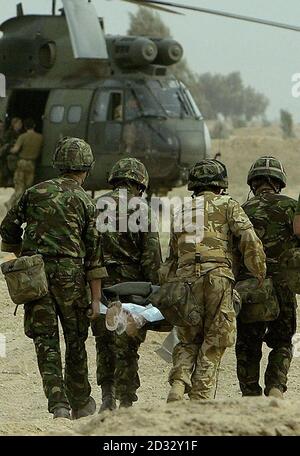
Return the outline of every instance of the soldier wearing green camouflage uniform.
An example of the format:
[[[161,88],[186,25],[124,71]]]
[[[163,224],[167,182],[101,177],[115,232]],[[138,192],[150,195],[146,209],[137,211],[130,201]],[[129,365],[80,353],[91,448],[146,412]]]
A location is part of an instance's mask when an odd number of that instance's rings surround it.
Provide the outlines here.
[[[228,187],[227,171],[224,165],[216,160],[203,160],[195,165],[190,172],[188,189],[195,192],[192,204],[192,224],[189,228],[185,224],[182,233],[173,230],[179,216],[184,217],[184,212],[190,208],[183,208],[180,214],[175,216],[170,241],[170,253],[166,263],[161,270],[165,281],[176,280],[189,283],[196,308],[201,320],[199,324],[192,326],[179,326],[177,330],[179,341],[173,352],[173,368],[170,373],[169,381],[172,386],[168,398],[168,402],[181,400],[187,391],[191,400],[211,399],[213,387],[216,381],[217,371],[226,348],[234,344],[236,321],[233,305],[233,286],[234,278],[232,270],[233,255],[232,251],[233,235],[239,239],[239,247],[247,267],[261,282],[265,275],[265,257],[261,243],[254,231],[251,223],[239,204],[229,196],[223,194],[223,190]],[[202,214],[202,219],[196,220],[197,212]]]
[[[23,255],[41,254],[44,260],[49,288],[49,294],[36,301],[25,304],[25,334],[34,341],[38,363],[45,394],[48,400],[48,410],[56,417],[70,418],[71,407],[73,420],[94,413],[96,403],[90,395],[91,389],[88,379],[87,355],[84,343],[88,337],[90,304],[87,293],[87,282],[91,289],[93,309],[99,308],[101,289],[101,278],[107,276],[105,268],[100,264],[101,252],[100,235],[95,225],[96,209],[94,203],[83,189],[82,185],[94,162],[94,158],[90,146],[81,139],[73,138],[64,138],[57,145],[54,157],[54,165],[61,173],[60,177],[40,183],[26,190],[19,203],[10,210],[1,225],[0,232],[2,239],[2,250]],[[65,374],[63,379],[58,326],[58,317],[62,325],[66,347],[65,364]],[[21,226],[27,222],[22,241],[23,230]]]
[[[158,230],[152,232],[150,227],[151,217],[150,209],[144,199],[142,204],[148,219],[149,225],[145,231],[131,232],[130,228],[122,232],[122,226],[127,226],[129,218],[133,211],[127,208],[127,204],[132,198],[141,196],[144,191],[148,186],[149,178],[145,166],[138,160],[131,158],[125,158],[116,163],[112,170],[108,181],[114,187],[113,191],[105,195],[104,199],[116,205],[116,229],[111,232],[103,232],[102,237],[104,264],[108,273],[108,279],[104,281],[104,286],[110,286],[118,283],[132,281],[148,281],[158,285],[158,272],[161,261],[161,251]],[[97,359],[97,383],[102,387],[102,404],[100,411],[108,409],[113,410],[116,406],[116,398],[120,400],[120,407],[130,407],[137,398],[136,392],[140,385],[138,373],[138,350],[141,343],[145,340],[146,332],[144,328],[140,329],[137,336],[131,337],[125,333],[118,336],[114,333],[107,330],[105,326],[105,319],[102,317],[92,324],[93,332],[96,337]]]
[[[271,349],[265,374],[265,395],[270,396],[281,397],[287,389],[287,377],[292,357],[292,338],[296,329],[296,296],[287,287],[281,267],[280,257],[288,250],[299,246],[299,242],[293,233],[293,221],[297,205],[296,201],[279,193],[286,185],[286,174],[280,161],[272,157],[260,157],[252,166],[248,175],[248,183],[255,196],[246,202],[243,207],[263,244],[267,259],[267,276],[272,278],[280,309],[280,313],[277,319],[269,322],[259,321],[252,323],[243,323],[238,317],[236,350],[237,360],[237,371],[241,389],[243,396],[258,396],[262,394],[262,389],[259,384],[260,370],[260,362],[262,355],[262,346],[264,341]],[[242,280],[245,273],[242,267],[238,280]]]
[[[299,237],[300,237],[300,195],[299,197],[298,204],[296,210],[294,221],[294,234]]]

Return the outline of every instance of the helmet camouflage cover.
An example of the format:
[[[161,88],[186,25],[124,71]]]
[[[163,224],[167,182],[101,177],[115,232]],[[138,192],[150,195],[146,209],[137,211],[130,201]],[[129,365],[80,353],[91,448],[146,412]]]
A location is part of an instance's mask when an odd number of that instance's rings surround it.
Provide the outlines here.
[[[132,181],[140,185],[146,189],[149,184],[149,176],[146,168],[144,164],[140,161],[134,158],[125,158],[118,161],[113,167],[109,176],[108,181],[110,184],[114,184],[115,182],[123,180],[127,180]]]
[[[66,137],[61,139],[57,143],[56,148],[53,157],[53,166],[61,171],[82,171],[82,172],[90,170],[93,166],[95,161],[93,153],[91,149],[90,145],[83,140],[78,138],[70,137]]]
[[[227,170],[224,164],[217,160],[211,159],[205,159],[195,164],[190,171],[188,181],[188,190],[194,190],[200,187],[214,186],[222,188],[228,188],[228,181]]]
[[[249,171],[247,181],[248,185],[250,186],[253,179],[260,177],[267,177],[274,178],[280,181],[281,187],[283,189],[286,185],[287,178],[285,170],[281,162],[277,159],[271,156],[263,156],[256,160],[252,165]]]

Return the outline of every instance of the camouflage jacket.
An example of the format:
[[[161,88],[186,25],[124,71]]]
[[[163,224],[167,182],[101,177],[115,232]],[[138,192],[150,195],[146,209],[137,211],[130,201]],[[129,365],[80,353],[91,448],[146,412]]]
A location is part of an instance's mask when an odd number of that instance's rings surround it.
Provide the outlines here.
[[[2,143],[4,144],[8,144],[13,145],[16,141],[20,135],[24,131],[17,132],[12,128],[10,128],[4,132],[2,139]]]
[[[55,179],[37,184],[26,191],[18,204],[9,211],[2,223],[0,229],[0,234],[2,238],[2,251],[17,252],[21,250],[22,255],[38,253],[42,254],[45,260],[49,258],[66,257],[84,260],[87,280],[91,280],[108,276],[102,264],[101,237],[96,228],[96,210],[93,202],[81,186],[72,178],[60,177]],[[22,242],[24,222],[26,225]]]
[[[287,196],[277,194],[272,190],[265,190],[245,203],[242,207],[251,221],[258,236],[261,240],[263,244],[267,259],[267,272],[272,275],[280,273],[280,256],[289,249],[300,246],[300,242],[293,233],[293,221],[297,205],[297,201]],[[242,267],[241,274],[245,272]]]
[[[107,268],[109,275],[109,281],[105,281],[108,286],[123,281],[149,281],[155,284],[159,284],[158,272],[161,262],[161,251],[157,221],[153,216],[153,225],[151,228],[151,210],[145,199],[135,197],[129,187],[127,188],[115,189],[111,192],[101,197],[97,201],[98,214],[97,225],[98,229],[102,232],[102,247],[104,259],[104,264]],[[131,220],[135,226],[135,209],[128,209],[127,204],[133,198],[135,198],[134,206],[138,201],[140,205],[140,211],[139,222],[140,230],[137,231],[131,228]],[[109,207],[108,213],[104,208]]]
[[[262,244],[257,236],[249,219],[238,203],[228,196],[218,195],[211,192],[203,192],[195,198],[192,204],[192,218],[190,218],[197,230],[187,229],[186,224],[182,232],[178,232],[174,229],[177,218],[175,214],[172,226],[168,257],[161,270],[162,282],[175,277],[186,278],[194,278],[212,271],[216,274],[234,280],[234,276],[232,271],[234,258],[233,251],[234,246],[233,237],[238,238],[239,249],[244,259],[244,263],[252,274],[259,278],[263,278],[266,272],[265,257]],[[179,212],[184,223],[186,212],[190,209],[186,207]],[[196,211],[201,209],[202,204],[202,221],[200,210],[198,220],[195,219]]]

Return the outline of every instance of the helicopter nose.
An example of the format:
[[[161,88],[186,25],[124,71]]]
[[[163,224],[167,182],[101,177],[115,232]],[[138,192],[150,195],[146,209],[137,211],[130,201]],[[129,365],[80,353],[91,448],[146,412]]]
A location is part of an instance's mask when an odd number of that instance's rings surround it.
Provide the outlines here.
[[[177,124],[176,131],[180,146],[180,162],[182,166],[187,167],[193,166],[199,159],[209,158],[211,154],[211,140],[208,128],[207,127],[203,120],[199,121],[189,120],[180,121],[182,122]]]

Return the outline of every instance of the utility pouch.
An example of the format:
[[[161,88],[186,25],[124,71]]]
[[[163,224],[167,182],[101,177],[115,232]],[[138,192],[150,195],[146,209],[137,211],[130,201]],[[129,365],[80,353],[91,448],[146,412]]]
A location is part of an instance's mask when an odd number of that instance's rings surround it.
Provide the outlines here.
[[[184,282],[176,280],[168,282],[162,285],[159,290],[151,294],[148,299],[151,304],[159,309],[167,321],[169,323],[174,326],[197,326],[201,320],[201,316],[192,291],[192,286],[189,282]]]
[[[251,323],[261,321],[271,321],[278,318],[280,310],[279,305],[274,288],[272,279],[269,277],[264,280],[263,285],[259,288],[257,278],[251,278],[238,282],[235,287],[236,290],[240,296],[242,301],[242,307],[239,314],[239,317],[243,323]]]
[[[18,305],[27,303],[41,298],[47,295],[48,291],[48,284],[42,255],[37,254],[32,256],[25,256],[6,262],[1,265],[1,269],[6,281],[10,296],[13,302]]]
[[[292,292],[296,294],[300,294],[300,248],[293,248],[295,249],[290,249],[280,258],[282,271],[283,271],[288,287]]]

